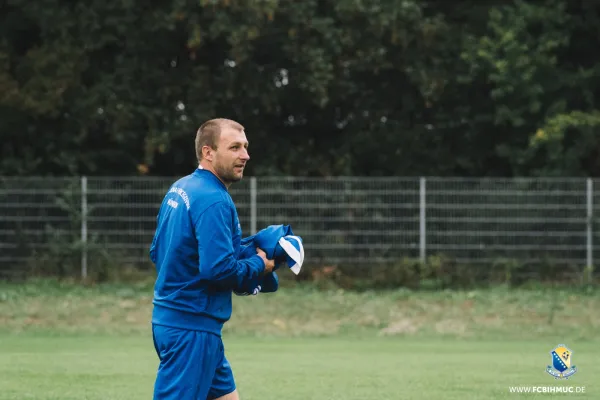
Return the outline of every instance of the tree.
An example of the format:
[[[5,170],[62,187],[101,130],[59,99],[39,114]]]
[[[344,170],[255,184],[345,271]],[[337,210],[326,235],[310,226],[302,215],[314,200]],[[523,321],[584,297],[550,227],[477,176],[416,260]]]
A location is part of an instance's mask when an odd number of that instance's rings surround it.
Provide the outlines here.
[[[63,174],[128,175],[137,174],[178,175],[187,173],[196,165],[193,141],[197,127],[206,119],[219,116],[241,120],[251,141],[249,175],[476,175],[583,174],[596,172],[595,97],[598,92],[598,1],[506,1],[328,0],[176,0],[152,2],[129,0],[73,2],[5,0],[0,18],[0,137],[3,141],[0,175]],[[534,140],[537,131],[552,132],[547,141]],[[563,163],[559,161],[568,153],[573,162]],[[556,126],[571,127],[559,135]],[[586,146],[574,145],[583,135]]]

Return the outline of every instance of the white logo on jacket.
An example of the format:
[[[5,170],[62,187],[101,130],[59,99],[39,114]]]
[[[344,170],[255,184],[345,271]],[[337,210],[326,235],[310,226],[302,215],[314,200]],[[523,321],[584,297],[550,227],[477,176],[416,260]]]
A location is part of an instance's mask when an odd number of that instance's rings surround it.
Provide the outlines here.
[[[182,188],[177,187],[173,187],[168,191],[171,193],[177,193],[183,200],[188,210],[190,209],[190,205],[189,198],[187,194]]]
[[[172,207],[176,209],[178,207],[178,203],[175,201],[171,199],[168,199],[167,204]]]

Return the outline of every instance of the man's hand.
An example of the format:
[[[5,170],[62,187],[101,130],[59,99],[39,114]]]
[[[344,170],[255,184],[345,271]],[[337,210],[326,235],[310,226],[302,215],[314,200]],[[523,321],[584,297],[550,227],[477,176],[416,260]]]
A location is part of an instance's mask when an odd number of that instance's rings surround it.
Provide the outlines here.
[[[273,271],[275,264],[274,260],[271,260],[267,258],[266,254],[262,249],[258,248],[257,249],[257,253],[263,260],[265,264],[265,268],[263,274],[265,275]]]

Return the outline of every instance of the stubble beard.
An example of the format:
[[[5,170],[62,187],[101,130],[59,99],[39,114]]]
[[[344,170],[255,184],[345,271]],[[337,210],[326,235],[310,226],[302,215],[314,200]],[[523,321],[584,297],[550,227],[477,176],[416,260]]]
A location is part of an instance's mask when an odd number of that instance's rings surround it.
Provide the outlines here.
[[[241,181],[243,175],[243,171],[241,175],[236,175],[233,167],[229,168],[221,165],[215,165],[215,171],[223,182],[227,184],[235,183]]]

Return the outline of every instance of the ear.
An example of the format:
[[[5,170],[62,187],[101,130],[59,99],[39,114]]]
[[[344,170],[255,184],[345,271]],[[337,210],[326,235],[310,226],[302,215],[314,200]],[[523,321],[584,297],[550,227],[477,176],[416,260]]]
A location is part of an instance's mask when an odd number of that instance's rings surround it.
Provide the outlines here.
[[[213,160],[213,149],[209,146],[206,145],[202,147],[202,158],[212,162]]]

